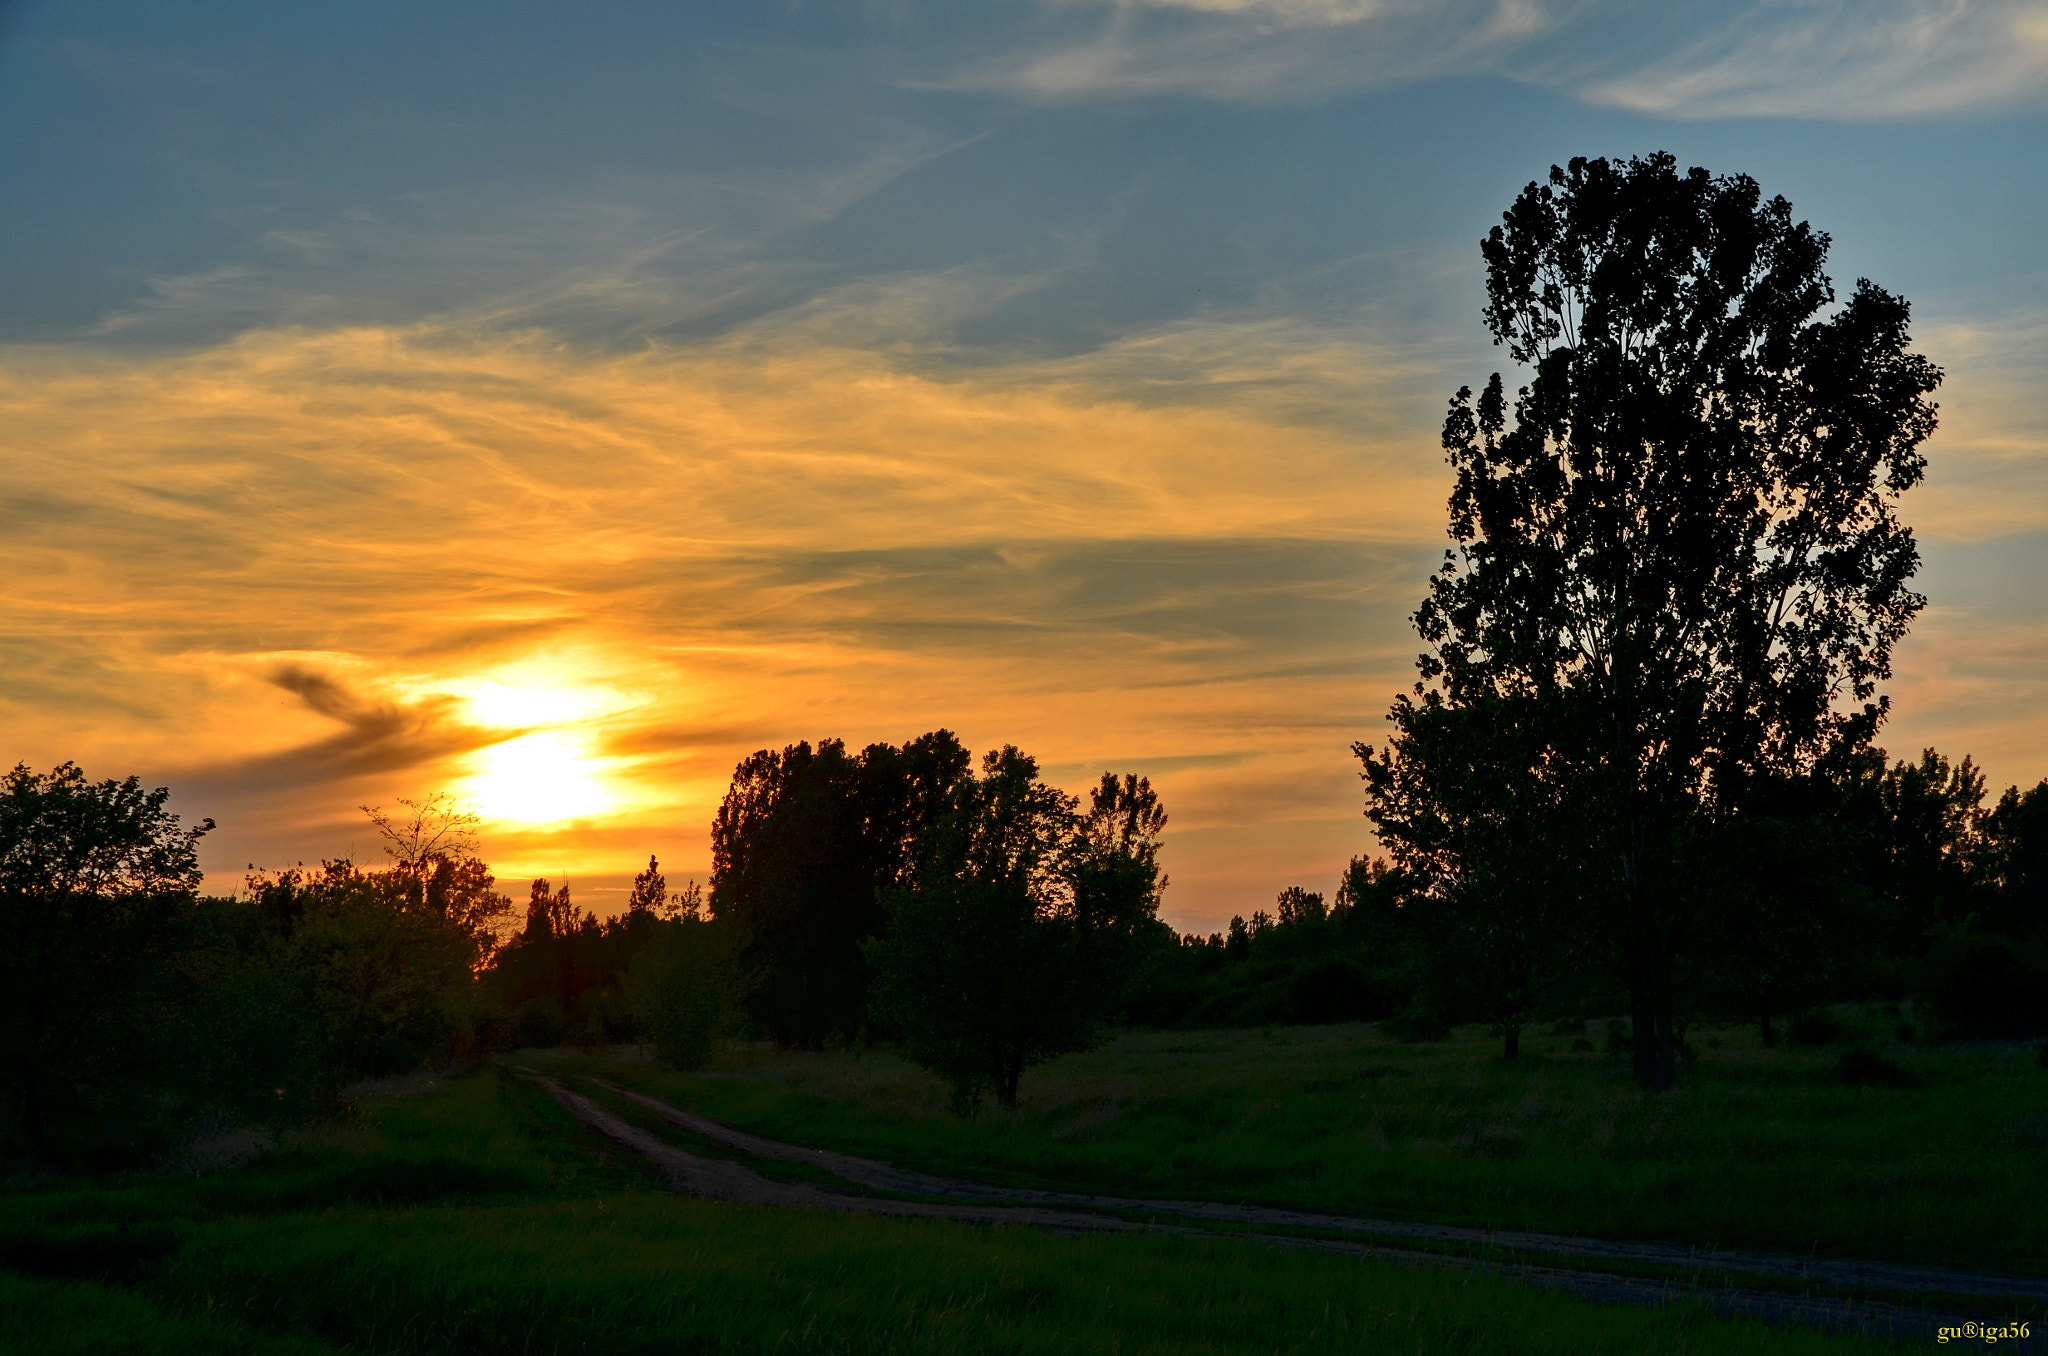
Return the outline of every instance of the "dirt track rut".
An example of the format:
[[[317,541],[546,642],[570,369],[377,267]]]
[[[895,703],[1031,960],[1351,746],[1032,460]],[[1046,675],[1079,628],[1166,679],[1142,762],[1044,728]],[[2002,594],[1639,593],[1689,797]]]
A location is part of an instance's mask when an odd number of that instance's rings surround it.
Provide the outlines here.
[[[1155,1200],[993,1186],[902,1169],[878,1161],[780,1142],[741,1131],[652,1096],[594,1078],[585,1080],[703,1139],[754,1157],[809,1165],[862,1189],[933,1199],[903,1200],[769,1179],[738,1162],[691,1155],[543,1074],[522,1070],[579,1120],[658,1166],[678,1190],[712,1199],[763,1205],[1034,1227],[1061,1233],[1146,1232],[1216,1238],[1215,1230],[1158,1222],[1161,1214],[1236,1227],[1258,1243],[1489,1271],[1598,1301],[1639,1304],[1702,1302],[1719,1314],[1931,1344],[1938,1327],[2002,1321],[2015,1301],[2034,1307],[2048,1300],[2048,1281],[2037,1278],[1755,1251],[1588,1239],[1542,1233],[1477,1229],[1216,1202]],[[1293,1230],[1475,1247],[1543,1258],[1543,1262],[1491,1260],[1348,1239],[1303,1237],[1268,1230]],[[1632,1276],[1572,1268],[1571,1259],[1675,1269],[1676,1277]],[[1809,1293],[1741,1289],[1726,1279],[1742,1273],[1801,1283]],[[1927,1294],[1928,1308],[1823,1292],[1833,1290]],[[2048,1350],[2041,1335],[2001,1346],[2010,1351]],[[1963,1303],[1976,1312],[1953,1313]]]

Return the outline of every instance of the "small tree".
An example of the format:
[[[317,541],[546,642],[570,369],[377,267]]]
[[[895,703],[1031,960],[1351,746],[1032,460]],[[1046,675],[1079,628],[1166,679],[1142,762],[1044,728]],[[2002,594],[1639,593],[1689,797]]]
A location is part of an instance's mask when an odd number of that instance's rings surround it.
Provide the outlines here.
[[[1502,1036],[1504,1059],[1518,1058],[1520,1034],[1545,992],[1558,984],[1584,955],[1580,884],[1575,875],[1577,819],[1554,778],[1547,776],[1541,704],[1484,699],[1460,706],[1444,703],[1397,706],[1401,737],[1382,756],[1361,745],[1372,815],[1383,843],[1412,879],[1424,885],[1406,900],[1408,934],[1427,952],[1415,976],[1415,1016],[1435,1018],[1463,1009],[1484,1012]]]
[[[1908,305],[1865,281],[1839,309],[1823,266],[1829,242],[1745,176],[1716,177],[1660,154],[1625,162],[1576,159],[1523,191],[1485,242],[1489,330],[1533,374],[1510,403],[1499,376],[1453,399],[1442,440],[1456,474],[1449,519],[1455,545],[1414,619],[1427,645],[1416,695],[1396,703],[1393,757],[1434,710],[1531,703],[1540,709],[1541,759],[1513,774],[1539,776],[1578,819],[1579,888],[1601,945],[1631,995],[1636,1078],[1658,1089],[1672,1082],[1678,962],[1697,941],[1720,835],[1757,779],[1798,773],[1871,737],[1887,709],[1876,688],[1922,599],[1908,587],[1919,557],[1895,503],[1924,473],[1918,446],[1934,428],[1938,369],[1907,349]]]
[[[1015,1107],[1023,1070],[1054,1055],[1089,1047],[1097,1040],[1136,948],[1157,929],[1157,836],[1166,819],[1146,781],[1105,777],[1083,818],[1074,799],[1039,781],[1036,762],[1010,746],[985,756],[980,777],[966,776],[954,784],[944,809],[918,844],[910,885],[894,894],[889,934],[867,947],[880,1003],[901,1032],[904,1055],[948,1081],[963,1109],[988,1090],[1002,1107]]]
[[[48,1160],[56,1149],[54,1126],[87,1118],[103,1129],[132,1130],[147,1113],[153,1088],[147,1078],[158,1024],[150,1017],[176,979],[175,955],[201,875],[195,845],[214,825],[210,818],[187,830],[166,808],[168,788],[145,790],[136,778],[91,782],[75,764],[66,763],[42,775],[19,763],[0,782],[0,995],[0,1059],[9,1070],[8,1101],[19,1140],[33,1159]]]
[[[495,890],[495,878],[479,855],[478,815],[461,809],[450,795],[435,793],[420,801],[400,797],[401,815],[387,815],[381,807],[361,806],[384,840],[384,851],[391,860],[388,883],[400,892],[408,908],[448,920],[471,940],[473,971],[486,967],[502,941],[511,917],[511,899]]]

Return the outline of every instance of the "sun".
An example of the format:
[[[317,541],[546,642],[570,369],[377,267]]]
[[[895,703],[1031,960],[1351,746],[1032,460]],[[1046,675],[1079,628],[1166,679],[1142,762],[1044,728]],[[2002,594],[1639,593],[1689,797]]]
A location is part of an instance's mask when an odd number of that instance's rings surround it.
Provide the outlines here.
[[[606,812],[615,803],[586,739],[571,732],[550,730],[524,735],[477,751],[466,791],[487,818],[536,826],[586,818]]]
[[[481,725],[498,728],[531,728],[564,724],[588,716],[601,705],[595,693],[563,688],[535,688],[511,685],[493,680],[474,680],[463,685],[460,692],[468,718]]]
[[[565,686],[527,685],[474,678],[461,684],[457,691],[470,723],[508,735],[472,754],[464,792],[487,819],[539,828],[589,818],[614,808],[617,798],[605,775],[606,760],[597,750],[587,723],[615,705],[603,692]]]

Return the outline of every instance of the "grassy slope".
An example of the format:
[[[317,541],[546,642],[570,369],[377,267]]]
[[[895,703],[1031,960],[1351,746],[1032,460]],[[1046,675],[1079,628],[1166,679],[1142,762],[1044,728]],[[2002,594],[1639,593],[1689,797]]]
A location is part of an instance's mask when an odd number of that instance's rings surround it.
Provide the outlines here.
[[[1141,1032],[1030,1072],[1017,1114],[954,1118],[938,1083],[882,1052],[798,1056],[741,1050],[726,1067],[688,1076],[612,1060],[587,1065],[761,1134],[981,1179],[1247,1201],[1474,1224],[2048,1272],[2048,1217],[2014,1203],[2048,1198],[2048,1079],[2025,1048],[1892,1050],[1921,1085],[1907,1089],[1845,1087],[1834,1075],[1836,1050],[1759,1050],[1749,1030],[1695,1032],[1703,1058],[1671,1094],[1644,1095],[1604,1056],[1571,1052],[1567,1039],[1536,1037],[1534,1053],[1510,1067],[1476,1031],[1435,1046],[1403,1046],[1359,1025],[1234,1032]]]
[[[1714,1320],[1695,1310],[1602,1308],[1488,1277],[1213,1241],[1147,1237],[1058,1238],[1030,1231],[735,1207],[680,1199],[654,1188],[638,1163],[617,1159],[527,1086],[490,1071],[368,1108],[362,1128],[211,1179],[144,1175],[118,1181],[17,1183],[0,1195],[0,1261],[39,1276],[0,1274],[0,1348],[44,1351],[257,1353],[511,1351],[1239,1352],[1270,1351],[1857,1353],[1874,1345]]]

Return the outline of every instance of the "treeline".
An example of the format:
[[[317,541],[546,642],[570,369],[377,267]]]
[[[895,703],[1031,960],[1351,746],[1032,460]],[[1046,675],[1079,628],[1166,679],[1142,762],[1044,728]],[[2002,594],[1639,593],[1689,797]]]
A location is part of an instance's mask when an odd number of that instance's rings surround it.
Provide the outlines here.
[[[0,1056],[7,1070],[1,1154],[46,1163],[132,1162],[162,1152],[203,1122],[277,1124],[324,1112],[351,1082],[520,1047],[646,1043],[677,1068],[699,1067],[723,1033],[818,1049],[830,1042],[889,1041],[948,1080],[963,1106],[987,1094],[1008,1105],[1030,1063],[1090,1043],[1119,1018],[1123,981],[1146,949],[1172,948],[1172,932],[1158,921],[1157,845],[1165,814],[1143,778],[1105,776],[1084,804],[1043,782],[1032,759],[1011,747],[974,760],[948,731],[893,745],[851,752],[834,740],[757,753],[740,764],[713,829],[714,868],[708,894],[693,881],[673,893],[652,857],[620,916],[601,921],[545,879],[531,882],[522,919],[479,855],[474,819],[442,796],[370,813],[388,860],[371,868],[346,860],[251,875],[234,896],[204,896],[196,846],[213,821],[187,828],[133,778],[92,782],[70,763],[42,775],[18,764],[0,785],[0,922],[13,944],[0,953]]]
[[[651,857],[620,916],[601,921],[544,879],[531,882],[522,919],[478,855],[473,820],[439,797],[373,816],[388,860],[253,874],[233,897],[202,895],[195,847],[212,822],[182,829],[160,789],[16,766],[0,792],[0,1058],[6,1062],[7,1156],[54,1161],[133,1161],[164,1149],[200,1121],[278,1123],[322,1112],[351,1081],[527,1046],[648,1044],[677,1068],[701,1067],[721,1034],[801,1047],[887,1043],[948,1081],[963,1107],[986,1095],[1013,1105],[1025,1069],[1124,1025],[1215,1026],[1369,1020],[1406,1039],[1435,1039],[1460,1022],[1490,1022],[1511,1056],[1527,1023],[1610,1014],[1625,1005],[1625,981],[1569,898],[1482,896],[1427,871],[1356,858],[1331,899],[1296,887],[1213,936],[1179,936],[1159,918],[1164,807],[1143,777],[1104,775],[1082,800],[1045,784],[1031,758],[1006,746],[978,762],[943,729],[896,746],[799,743],[742,760],[714,823],[712,878],[672,891]],[[1701,868],[1702,926],[1676,944],[1679,1024],[1745,1018],[1770,1045],[1789,1019],[1844,999],[1910,1002],[1918,1039],[2014,1038],[2048,1034],[2048,782],[1989,801],[1981,772],[1931,751],[1902,763],[1874,750],[1757,799]]]
[[[1754,1021],[1764,1045],[1776,1044],[1788,1019],[1843,1000],[1913,1004],[1912,1035],[1929,1039],[2023,1038],[2048,1034],[2048,781],[1988,801],[1984,777],[1968,758],[1954,764],[1935,751],[1889,765],[1883,749],[1866,749],[1842,766],[1783,783],[1755,803],[1698,862],[1699,924],[1673,946],[1679,1025],[1702,1019]],[[1272,911],[1232,919],[1228,932],[1186,937],[1135,986],[1130,1004],[1133,1020],[1194,1026],[1374,1019],[1410,1039],[1431,1039],[1464,1022],[1490,1022],[1511,1057],[1527,1024],[1626,1011],[1626,986],[1594,918],[1570,896],[1568,869],[1530,865],[1523,878],[1546,871],[1557,892],[1481,893],[1465,881],[1361,857],[1351,863],[1332,901],[1294,887],[1282,892]]]

